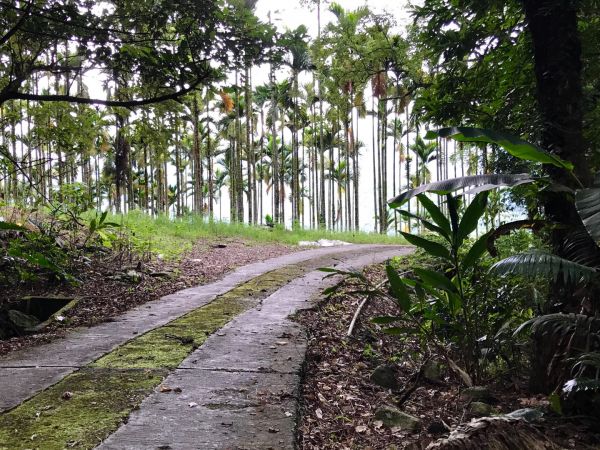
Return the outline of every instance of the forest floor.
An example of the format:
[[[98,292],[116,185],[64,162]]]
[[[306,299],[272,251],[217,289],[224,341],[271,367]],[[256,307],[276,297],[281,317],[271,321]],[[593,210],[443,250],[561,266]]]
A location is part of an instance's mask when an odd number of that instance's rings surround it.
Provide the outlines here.
[[[75,285],[65,284],[28,283],[12,288],[4,301],[13,300],[27,296],[70,297],[79,299],[75,306],[64,314],[64,320],[53,322],[39,332],[15,337],[0,341],[0,355],[16,350],[50,341],[64,335],[68,330],[81,326],[89,326],[106,321],[136,306],[192,286],[205,284],[220,278],[227,273],[240,266],[297,251],[304,248],[277,243],[266,243],[231,237],[222,237],[217,240],[213,238],[199,238],[178,258],[165,259],[153,257],[147,262],[134,257],[123,258],[121,254],[96,255],[89,263],[82,266],[78,275],[81,283]]]
[[[591,425],[580,419],[569,420],[549,412],[547,397],[527,394],[526,384],[522,380],[506,377],[497,377],[495,382],[485,387],[489,392],[485,414],[474,412],[473,401],[463,395],[464,388],[456,374],[442,370],[434,379],[427,379],[424,369],[431,360],[437,363],[444,360],[433,351],[424,355],[416,338],[404,338],[383,333],[381,327],[369,321],[372,317],[397,315],[395,306],[372,301],[365,306],[351,337],[347,337],[347,330],[361,298],[349,291],[357,288],[348,283],[342,291],[321,302],[316,308],[301,312],[296,319],[307,328],[309,337],[302,392],[301,418],[298,427],[299,448],[306,450],[327,449],[387,449],[400,448],[423,449],[433,441],[448,436],[449,430],[478,416],[506,414],[519,409],[534,408],[544,412],[543,419],[533,426],[561,448],[600,449],[600,434],[596,424]],[[393,427],[378,419],[377,410],[388,404],[412,416],[419,421],[413,432],[404,426]],[[398,386],[392,388],[382,387],[372,381],[371,377],[377,367],[391,367]],[[385,278],[385,267],[377,264],[365,272],[375,285]]]

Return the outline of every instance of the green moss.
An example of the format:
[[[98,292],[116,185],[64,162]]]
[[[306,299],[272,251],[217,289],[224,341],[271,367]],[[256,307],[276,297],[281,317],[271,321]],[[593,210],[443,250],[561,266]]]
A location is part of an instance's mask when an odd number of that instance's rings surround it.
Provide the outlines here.
[[[118,428],[128,416],[161,382],[171,369],[176,367],[196,348],[204,343],[208,336],[223,326],[237,315],[251,308],[292,279],[297,277],[319,264],[315,261],[286,267],[262,275],[242,284],[220,296],[210,303],[132,340],[102,357],[85,368],[66,377],[60,382],[6,413],[0,415],[0,450],[35,449],[93,448]],[[67,391],[73,394],[68,401],[62,398]]]
[[[25,449],[39,449],[48,450],[70,448],[93,448],[118,427],[122,422],[161,381],[166,374],[166,370],[120,370],[95,368],[81,370],[68,376],[55,385],[32,398],[16,408],[0,416],[0,449],[12,450]],[[65,393],[73,394],[69,399],[65,399]]]
[[[257,305],[260,301],[285,284],[291,279],[301,275],[306,269],[300,266],[289,266],[267,273],[248,281],[220,296],[210,303],[187,314],[159,328],[153,330],[132,340],[96,361],[92,366],[110,368],[176,368],[190,352],[204,343],[208,336],[229,322],[232,318]]]

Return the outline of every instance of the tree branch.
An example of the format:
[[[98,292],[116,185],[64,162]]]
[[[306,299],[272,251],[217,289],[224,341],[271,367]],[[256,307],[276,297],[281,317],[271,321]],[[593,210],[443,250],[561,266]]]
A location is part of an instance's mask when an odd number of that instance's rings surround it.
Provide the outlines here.
[[[23,100],[57,102],[61,101],[80,104],[86,104],[101,105],[113,107],[124,107],[128,108],[163,102],[169,100],[175,100],[187,94],[195,89],[200,84],[202,80],[199,79],[187,88],[183,88],[168,94],[137,100],[108,100],[87,98],[70,95],[35,94],[16,92],[8,92],[4,97],[0,97],[0,105],[6,101],[14,99]]]
[[[14,34],[18,31],[25,20],[29,15],[33,5],[33,1],[30,1],[27,5],[18,21],[5,35],[0,38],[0,46],[4,45]]]

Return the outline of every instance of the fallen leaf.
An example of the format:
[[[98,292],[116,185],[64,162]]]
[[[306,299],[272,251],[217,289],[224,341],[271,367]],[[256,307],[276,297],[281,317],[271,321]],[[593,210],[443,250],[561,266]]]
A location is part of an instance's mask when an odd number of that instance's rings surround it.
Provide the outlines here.
[[[320,393],[317,394],[319,400],[323,403],[327,403],[327,401],[325,397]]]
[[[367,426],[363,425],[360,425],[355,427],[355,431],[358,433],[363,433],[367,430]]]
[[[173,391],[171,390],[173,389],[166,385],[162,385],[161,387],[160,385],[159,391],[163,393],[167,393]]]
[[[375,429],[380,429],[383,425],[383,421],[379,420],[375,420],[377,421],[374,421],[373,426],[374,424]]]
[[[315,411],[315,413],[317,417],[317,418],[322,419],[323,419],[323,414],[321,409],[319,408],[318,407]]]

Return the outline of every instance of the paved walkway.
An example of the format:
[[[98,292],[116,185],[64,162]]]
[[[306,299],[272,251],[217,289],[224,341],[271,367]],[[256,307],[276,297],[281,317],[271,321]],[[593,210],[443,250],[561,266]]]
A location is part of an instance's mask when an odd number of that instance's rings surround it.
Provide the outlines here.
[[[181,393],[162,393],[157,390],[143,401],[139,410],[133,412],[127,422],[99,446],[103,449],[293,448],[299,378],[306,347],[305,333],[299,325],[289,320],[288,316],[300,309],[308,307],[323,288],[333,283],[332,279],[323,280],[323,272],[313,271],[288,283],[262,301],[260,305],[236,317],[206,340],[202,346],[193,352],[164,380],[163,385],[181,388]],[[11,408],[60,380],[67,375],[141,334],[161,326],[188,312],[205,305],[229,290],[264,273],[289,265],[312,262],[324,265],[359,268],[410,251],[408,247],[372,246],[351,246],[315,249],[283,256],[240,268],[218,282],[185,290],[131,310],[115,321],[72,333],[65,338],[43,346],[11,354],[0,360],[0,410]]]

